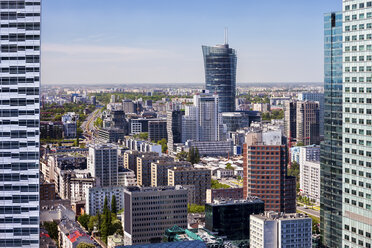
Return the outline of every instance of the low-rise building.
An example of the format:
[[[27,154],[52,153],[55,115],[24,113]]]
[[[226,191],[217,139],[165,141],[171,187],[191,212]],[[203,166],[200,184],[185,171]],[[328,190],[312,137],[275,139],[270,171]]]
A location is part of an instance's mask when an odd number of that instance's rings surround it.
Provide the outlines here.
[[[124,208],[124,198],[123,193],[125,188],[121,186],[115,186],[113,187],[95,187],[87,189],[87,194],[86,192],[87,197],[86,202],[86,208],[87,214],[91,215],[95,215],[99,212],[102,213],[105,198],[107,198],[108,202],[111,207],[111,203],[113,195],[115,195],[116,201],[116,206],[117,210],[125,209]]]
[[[61,221],[58,226],[59,236],[59,246],[65,248],[76,248],[79,244],[84,242],[85,243],[94,245],[94,243],[90,236],[84,232],[78,223],[73,221],[67,220],[61,220]]]
[[[289,214],[285,214],[273,212],[266,212],[258,215],[252,215],[250,219],[250,247],[253,248],[286,247],[312,247],[312,219],[305,215],[297,213]]]

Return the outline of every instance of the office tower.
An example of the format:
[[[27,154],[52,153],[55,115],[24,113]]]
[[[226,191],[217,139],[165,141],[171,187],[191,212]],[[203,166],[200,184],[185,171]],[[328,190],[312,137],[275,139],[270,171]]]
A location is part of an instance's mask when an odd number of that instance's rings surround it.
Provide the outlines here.
[[[40,57],[40,0],[24,0],[22,1],[0,1],[1,25],[1,62],[0,66],[1,92],[1,124],[2,135],[0,139],[2,145],[1,150],[2,158],[0,164],[2,176],[0,180],[1,193],[0,208],[0,244],[4,247],[39,247],[39,117]]]
[[[290,142],[296,141],[305,145],[318,144],[320,143],[319,126],[319,103],[315,102],[305,101],[286,101],[284,108],[285,109],[284,113],[285,133]]]
[[[162,160],[155,162],[151,163],[151,186],[154,187],[163,186],[167,186],[168,184],[168,169],[172,169],[175,167],[190,167],[192,166],[190,162],[184,161],[178,161],[180,162],[172,161],[167,161]]]
[[[296,212],[296,178],[287,176],[287,146],[282,143],[282,138],[281,131],[273,131],[263,132],[259,131],[257,132],[252,132],[247,134],[244,146],[243,163],[243,194],[244,198],[251,196],[257,196],[265,202],[265,210],[269,211],[284,212],[289,213]]]
[[[319,104],[319,128],[320,136],[323,136],[324,134],[324,93],[314,92],[303,92],[298,94],[298,100],[303,101],[307,101],[318,102]]]
[[[105,197],[108,201],[108,205],[111,206],[112,197],[115,196],[116,200],[116,207],[118,211],[124,209],[124,195],[123,197],[125,187],[119,186],[114,186],[112,187],[96,187],[88,188],[86,191],[86,208],[85,208],[88,214],[92,216],[96,215],[98,213],[102,213],[103,211]]]
[[[137,184],[140,186],[151,186],[151,163],[156,162],[160,163],[162,161],[173,161],[175,160],[171,157],[165,157],[167,156],[160,157],[157,153],[156,155],[152,154],[144,154],[141,156],[137,157]]]
[[[195,187],[195,204],[204,204],[206,201],[206,190],[211,188],[211,171],[207,169],[188,168],[184,167],[176,167],[172,169],[168,169],[168,185],[172,186],[179,185],[185,185],[183,186],[194,185]]]
[[[148,140],[152,142],[157,142],[163,139],[166,139],[167,141],[167,121],[165,120],[152,120],[148,122]]]
[[[168,153],[173,153],[175,143],[182,143],[182,117],[184,113],[183,111],[179,110],[174,110],[172,111],[168,111],[167,114],[167,126],[168,146]]]
[[[372,100],[371,96],[372,90],[372,42],[371,24],[372,12],[372,1],[354,0],[356,1],[343,1],[343,93],[343,110],[342,114],[343,120],[343,169],[343,180],[342,195],[343,199],[342,210],[342,247],[371,247],[372,243],[372,224],[371,211],[372,205],[371,188],[372,181],[371,177],[372,155],[372,129],[371,106]]]
[[[320,198],[320,160],[319,162],[320,156],[320,147],[313,145],[311,146],[299,147],[299,158],[300,176],[299,174],[300,180],[300,191],[301,195],[309,198],[319,204]]]
[[[321,205],[320,216],[320,226],[322,241],[325,246],[330,247],[339,247],[342,243],[342,205],[343,200],[342,190],[343,186],[342,179],[342,137],[343,133],[342,120],[343,85],[342,80],[342,62],[343,46],[342,27],[343,17],[342,12],[325,14],[324,19],[324,91],[325,98],[324,113],[324,142],[321,143],[321,149],[320,160],[321,168],[320,201]]]
[[[182,228],[187,228],[187,190],[180,185],[172,187],[155,187],[151,188],[143,187],[129,187],[124,190],[124,209],[123,218],[124,241],[126,245],[130,245],[154,243],[160,243],[166,229],[170,228],[176,225]]]
[[[118,183],[118,157],[117,146],[110,144],[92,144],[89,148],[89,152],[87,160],[87,168],[93,177],[96,177],[97,182],[101,187],[110,186],[116,186]]]
[[[219,112],[231,112],[235,111],[236,83],[236,71],[237,59],[235,50],[229,47],[226,41],[224,45],[218,45],[213,47],[207,46],[202,46],[202,48],[204,59],[205,73],[206,89],[213,93],[217,94],[219,98]]]
[[[255,215],[251,215],[250,220],[250,247],[254,248],[285,247],[312,247],[312,219],[306,215],[300,214],[287,214],[271,212],[266,212],[263,214]]]
[[[197,116],[197,107],[193,106],[185,106],[185,114],[182,118],[182,143],[186,142],[188,140],[197,140],[198,136]]]
[[[219,96],[214,94],[214,95],[207,93],[201,93],[194,96],[194,105],[196,108],[196,114],[197,136],[197,141],[218,141],[220,132],[219,131],[220,125],[220,121],[218,108]]]
[[[205,228],[212,232],[216,232],[220,236],[226,236],[228,240],[249,240],[250,230],[250,216],[254,214],[259,214],[264,212],[264,202],[257,198],[252,198],[244,200],[239,200],[221,201],[215,200],[214,202],[205,204]]]

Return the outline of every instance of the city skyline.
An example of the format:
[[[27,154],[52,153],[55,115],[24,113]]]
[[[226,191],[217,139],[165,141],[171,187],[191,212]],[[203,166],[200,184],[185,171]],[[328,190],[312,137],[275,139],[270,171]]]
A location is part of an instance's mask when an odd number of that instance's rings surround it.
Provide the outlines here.
[[[114,1],[109,5],[95,1],[64,2],[44,1],[43,6],[42,47],[43,57],[42,77],[44,85],[57,84],[80,84],[187,83],[204,83],[202,45],[224,44],[224,27],[229,27],[229,42],[238,52],[237,83],[248,82],[322,82],[323,69],[322,64],[323,58],[322,15],[332,9],[342,9],[339,1],[296,2],[292,1],[279,2],[271,1],[250,3],[238,1],[230,5],[219,2],[203,1],[203,4],[192,0],[185,3],[175,3],[163,0],[156,3],[147,3],[124,1]]]

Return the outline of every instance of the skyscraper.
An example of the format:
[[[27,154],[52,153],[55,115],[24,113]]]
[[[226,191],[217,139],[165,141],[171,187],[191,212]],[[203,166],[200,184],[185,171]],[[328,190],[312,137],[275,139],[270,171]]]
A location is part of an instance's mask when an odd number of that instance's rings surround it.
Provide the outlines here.
[[[0,197],[0,247],[39,247],[39,111],[40,63],[40,0],[29,0],[7,1],[0,0],[1,24],[1,56],[0,71],[1,91],[0,95],[1,103],[1,114],[0,118],[1,136],[0,186],[1,190]]]
[[[372,243],[372,219],[371,215],[372,205],[372,148],[372,46],[372,1],[360,0],[347,1],[345,0],[343,2],[343,76],[343,109],[342,113],[343,123],[343,141],[342,145],[343,153],[343,170],[342,177],[343,181],[342,194],[343,201],[342,206],[342,247],[346,248],[353,247],[371,247]]]
[[[340,247],[342,240],[342,144],[342,57],[342,12],[337,12],[324,15],[324,73],[324,140],[321,144],[320,159],[321,173],[320,200],[321,205],[320,216],[320,225],[322,240],[323,244],[329,247]]]
[[[224,45],[217,45],[212,47],[208,46],[202,46],[202,48],[204,59],[205,72],[206,90],[208,90],[212,93],[216,93],[219,97],[219,112],[231,112],[235,111],[236,82],[236,68],[237,62],[236,51],[228,46],[226,41]]]
[[[182,117],[184,113],[183,111],[179,110],[174,110],[172,111],[168,111],[167,114],[167,126],[168,146],[168,153],[172,153],[174,148],[174,144],[177,143],[182,143]]]

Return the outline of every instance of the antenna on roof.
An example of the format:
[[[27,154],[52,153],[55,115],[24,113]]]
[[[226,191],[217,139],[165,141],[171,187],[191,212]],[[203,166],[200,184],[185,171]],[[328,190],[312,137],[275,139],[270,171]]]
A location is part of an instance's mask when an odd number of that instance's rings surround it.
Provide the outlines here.
[[[228,29],[229,28],[225,27],[224,32],[224,43],[225,45],[228,44]]]

